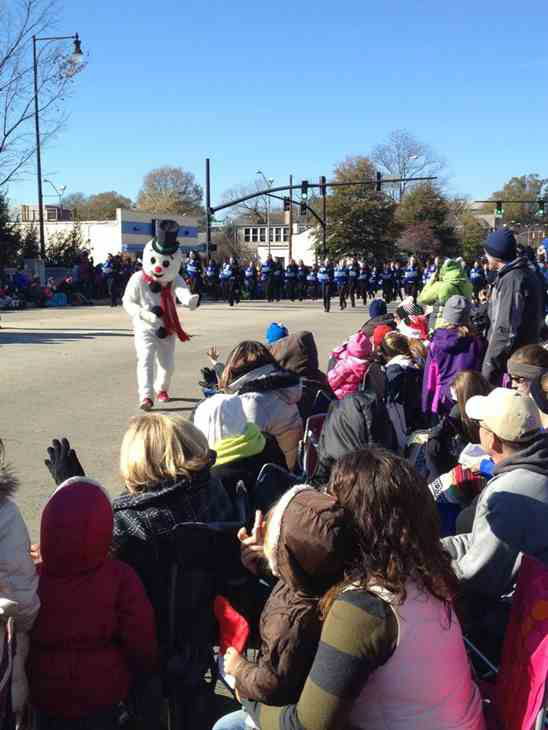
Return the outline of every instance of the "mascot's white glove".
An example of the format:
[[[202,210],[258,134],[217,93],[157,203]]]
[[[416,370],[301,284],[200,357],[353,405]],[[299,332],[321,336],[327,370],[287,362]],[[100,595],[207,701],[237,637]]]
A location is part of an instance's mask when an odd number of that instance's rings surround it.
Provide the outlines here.
[[[188,308],[192,311],[193,311],[197,308],[199,299],[199,294],[195,294],[191,296],[190,297],[188,301]]]
[[[161,319],[155,314],[151,311],[142,307],[139,311],[138,315],[141,320],[153,326],[161,326]]]

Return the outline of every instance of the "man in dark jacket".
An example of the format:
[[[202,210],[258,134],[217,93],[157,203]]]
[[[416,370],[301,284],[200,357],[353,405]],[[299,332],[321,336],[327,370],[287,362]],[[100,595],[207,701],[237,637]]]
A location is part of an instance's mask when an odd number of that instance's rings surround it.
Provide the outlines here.
[[[538,277],[525,256],[518,256],[515,237],[510,229],[499,229],[489,234],[485,244],[485,248],[490,270],[498,272],[492,288],[488,311],[490,323],[488,338],[488,346],[483,365],[482,373],[487,380],[495,385],[499,384],[506,369],[506,361],[516,350],[524,345],[538,343],[544,314],[544,294]]]

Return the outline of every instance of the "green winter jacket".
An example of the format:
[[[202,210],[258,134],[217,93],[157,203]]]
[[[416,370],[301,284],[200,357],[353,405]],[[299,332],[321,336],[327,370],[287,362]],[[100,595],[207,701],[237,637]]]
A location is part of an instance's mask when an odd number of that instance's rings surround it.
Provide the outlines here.
[[[442,315],[443,307],[449,298],[455,295],[461,295],[471,300],[473,296],[473,288],[464,271],[456,260],[449,259],[442,266],[439,275],[425,285],[418,298],[418,303],[422,305],[434,305],[436,313],[435,328],[440,327],[443,322]]]

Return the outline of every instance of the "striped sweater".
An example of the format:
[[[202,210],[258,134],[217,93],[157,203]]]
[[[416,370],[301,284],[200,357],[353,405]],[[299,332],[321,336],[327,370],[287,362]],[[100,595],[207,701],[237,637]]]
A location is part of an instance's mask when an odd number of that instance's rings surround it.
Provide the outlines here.
[[[342,593],[333,604],[324,624],[320,642],[314,663],[298,704],[284,707],[275,707],[243,700],[243,707],[253,718],[256,725],[263,730],[343,730],[345,720],[351,707],[371,673],[389,659],[396,647],[398,628],[394,613],[388,604],[373,594],[359,589]]]
[[[484,730],[481,697],[471,677],[459,623],[453,612],[442,603],[410,581],[407,587],[407,598],[401,605],[391,605],[389,593],[380,598],[381,588],[374,593],[358,589],[343,592],[335,601],[325,621],[318,650],[308,678],[297,705],[276,708],[246,702],[245,707],[261,730],[479,730]]]

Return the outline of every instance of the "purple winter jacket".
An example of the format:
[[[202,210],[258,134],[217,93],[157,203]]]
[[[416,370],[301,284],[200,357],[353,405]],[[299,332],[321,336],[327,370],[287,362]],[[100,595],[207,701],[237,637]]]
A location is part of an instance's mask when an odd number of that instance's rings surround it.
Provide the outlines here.
[[[457,374],[464,370],[472,370],[481,371],[482,360],[485,348],[483,339],[477,335],[460,336],[457,329],[440,328],[435,330],[428,352],[424,373],[422,392],[422,409],[424,413],[443,413],[448,412],[453,404],[450,395],[450,386]]]

